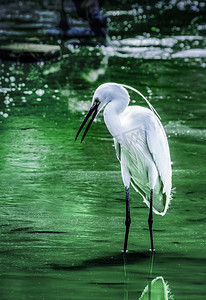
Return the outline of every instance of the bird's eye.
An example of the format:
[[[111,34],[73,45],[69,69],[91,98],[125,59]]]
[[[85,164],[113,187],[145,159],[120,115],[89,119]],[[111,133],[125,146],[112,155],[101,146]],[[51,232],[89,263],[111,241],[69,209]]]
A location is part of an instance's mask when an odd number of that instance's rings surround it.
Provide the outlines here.
[[[95,98],[94,103],[96,104],[100,104],[100,102],[99,98]]]

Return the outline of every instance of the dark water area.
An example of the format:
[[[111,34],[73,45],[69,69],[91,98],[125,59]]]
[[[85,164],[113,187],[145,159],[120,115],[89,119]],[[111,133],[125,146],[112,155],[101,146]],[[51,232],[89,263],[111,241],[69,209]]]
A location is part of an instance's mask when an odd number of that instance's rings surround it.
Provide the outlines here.
[[[39,1],[0,2],[0,43],[26,42],[61,45],[61,57],[52,60],[29,63],[1,59],[0,80],[0,227],[1,232],[0,247],[0,300],[52,299],[109,299],[149,299],[202,300],[206,298],[205,279],[206,275],[205,236],[206,229],[205,178],[206,107],[205,103],[206,91],[206,6],[204,1],[138,1],[105,1],[103,10],[110,20],[108,30],[110,41],[107,46],[95,44],[95,40],[62,39],[47,34],[46,29],[55,27],[59,19],[59,2]],[[125,199],[120,167],[116,157],[112,138],[105,125],[101,113],[96,119],[83,143],[73,141],[83,118],[90,106],[94,90],[103,82],[117,82],[133,86],[147,97],[159,114],[167,135],[171,152],[173,175],[173,198],[165,217],[154,215],[154,241],[156,250],[153,257],[149,251],[150,244],[147,220],[149,212],[139,195],[131,187],[131,215],[132,221],[126,259],[122,254],[125,225]],[[86,22],[79,19],[70,0],[65,2],[65,8],[74,26],[88,26]],[[131,105],[145,106],[145,101],[131,91]]]

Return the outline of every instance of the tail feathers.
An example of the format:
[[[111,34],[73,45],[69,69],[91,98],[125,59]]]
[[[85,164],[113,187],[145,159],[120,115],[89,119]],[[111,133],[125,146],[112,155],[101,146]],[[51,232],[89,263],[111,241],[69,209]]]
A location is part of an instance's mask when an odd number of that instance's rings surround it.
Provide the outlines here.
[[[171,195],[167,193],[163,192],[163,186],[162,186],[158,188],[156,186],[153,192],[153,212],[156,214],[162,215],[162,216],[166,214],[171,198]],[[146,191],[145,191],[138,186],[134,181],[131,181],[131,183],[134,188],[142,197],[147,206],[150,207],[150,189],[149,189]]]
[[[158,200],[157,196],[156,198],[154,193],[153,195],[153,212],[156,214],[164,216],[166,214],[168,207],[169,202],[166,193],[164,193],[160,199],[160,196]],[[149,208],[150,206],[150,200],[143,197],[144,201]]]

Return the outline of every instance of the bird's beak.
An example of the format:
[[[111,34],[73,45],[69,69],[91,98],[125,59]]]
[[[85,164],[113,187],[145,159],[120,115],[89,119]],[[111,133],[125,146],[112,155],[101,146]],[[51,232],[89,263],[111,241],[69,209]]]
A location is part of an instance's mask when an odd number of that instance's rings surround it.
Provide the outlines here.
[[[81,142],[81,144],[84,139],[90,127],[98,112],[98,109],[99,103],[93,103],[93,104],[90,109],[82,123],[79,129],[75,138],[75,142],[77,138],[87,121],[92,114],[92,117],[89,122],[84,133],[82,137]]]

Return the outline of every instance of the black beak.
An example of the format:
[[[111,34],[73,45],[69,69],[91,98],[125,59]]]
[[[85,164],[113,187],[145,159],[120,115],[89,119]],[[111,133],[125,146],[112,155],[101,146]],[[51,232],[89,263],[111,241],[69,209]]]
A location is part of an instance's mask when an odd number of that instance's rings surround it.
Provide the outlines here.
[[[97,111],[99,104],[100,103],[94,103],[87,114],[80,127],[75,138],[75,142],[77,138],[87,121],[91,115],[93,116],[92,117],[89,122],[84,133],[82,137],[81,142],[82,143],[91,125],[97,114],[98,110]],[[93,115],[91,114],[93,113]]]

